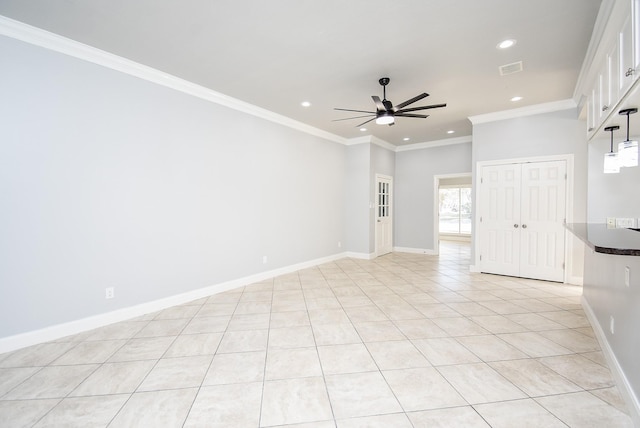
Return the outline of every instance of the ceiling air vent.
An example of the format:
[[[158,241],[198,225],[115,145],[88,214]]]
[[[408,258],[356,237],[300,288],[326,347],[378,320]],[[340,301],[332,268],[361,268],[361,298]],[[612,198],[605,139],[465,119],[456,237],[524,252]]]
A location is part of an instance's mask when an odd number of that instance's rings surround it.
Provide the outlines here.
[[[499,67],[500,75],[504,76],[516,73],[523,71],[523,66],[522,61],[519,61],[514,63],[503,65]]]

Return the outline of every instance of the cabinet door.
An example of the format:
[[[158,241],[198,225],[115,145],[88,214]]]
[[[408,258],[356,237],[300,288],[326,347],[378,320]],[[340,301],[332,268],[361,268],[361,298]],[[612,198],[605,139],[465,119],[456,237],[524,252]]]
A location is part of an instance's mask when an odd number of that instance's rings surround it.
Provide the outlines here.
[[[625,21],[619,35],[619,94],[624,94],[631,86],[635,79],[635,75],[634,44],[634,36],[632,16],[628,16]]]
[[[483,167],[480,193],[481,203],[480,248],[482,272],[519,276],[520,268],[520,206],[521,164],[509,164]]]
[[[597,105],[596,98],[596,92],[595,88],[592,88],[588,95],[587,104],[587,131],[588,135],[594,134],[596,127],[596,109]]]
[[[609,64],[610,56],[606,54],[604,60],[602,61],[598,70],[597,85],[598,92],[597,93],[598,106],[597,111],[598,125],[602,123],[603,119],[606,117],[611,106],[610,74],[611,68]]]
[[[607,103],[610,111],[620,99],[620,44],[617,39],[616,42],[607,54],[607,63],[609,78],[609,99]]]
[[[632,7],[633,21],[632,25],[633,29],[633,65],[632,67],[634,71],[633,76],[633,80],[639,79],[640,75],[640,0],[634,0]]]
[[[520,276],[555,281],[563,281],[564,277],[564,224],[566,200],[566,161],[552,161],[522,164],[521,213],[521,227]]]

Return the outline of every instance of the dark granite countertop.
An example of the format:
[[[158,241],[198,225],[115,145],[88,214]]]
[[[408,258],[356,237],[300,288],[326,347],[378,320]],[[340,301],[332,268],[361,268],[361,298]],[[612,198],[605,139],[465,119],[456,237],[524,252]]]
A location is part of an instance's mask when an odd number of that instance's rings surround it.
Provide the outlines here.
[[[621,228],[609,228],[604,224],[577,223],[565,224],[567,229],[584,242],[596,252],[607,254],[635,256],[640,256],[640,231]]]

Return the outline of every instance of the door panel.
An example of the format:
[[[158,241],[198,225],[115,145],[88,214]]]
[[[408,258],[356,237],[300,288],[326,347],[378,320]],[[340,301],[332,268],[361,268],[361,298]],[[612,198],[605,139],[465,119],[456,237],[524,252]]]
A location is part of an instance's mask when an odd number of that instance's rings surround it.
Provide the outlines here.
[[[566,163],[561,161],[522,164],[522,205],[521,230],[523,245],[523,255],[520,276],[557,281],[562,281],[564,276],[563,264],[564,260],[564,221],[566,201]]]
[[[513,226],[519,224],[520,212],[519,202],[520,196],[520,164],[491,166],[483,168],[483,182],[481,188],[481,197],[483,209],[480,232],[482,263],[483,272],[511,275],[517,275],[519,271],[519,255],[520,237],[518,233],[518,227]]]

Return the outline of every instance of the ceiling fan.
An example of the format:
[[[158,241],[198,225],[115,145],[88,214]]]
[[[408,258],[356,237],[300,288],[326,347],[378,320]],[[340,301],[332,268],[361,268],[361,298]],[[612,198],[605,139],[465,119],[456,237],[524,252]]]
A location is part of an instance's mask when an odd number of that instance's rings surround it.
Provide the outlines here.
[[[394,125],[396,117],[427,118],[429,115],[413,114],[409,114],[411,112],[429,109],[446,107],[446,104],[437,104],[426,106],[408,108],[404,108],[430,95],[423,93],[414,97],[395,106],[390,101],[386,99],[386,86],[390,81],[389,77],[384,77],[378,80],[383,87],[383,97],[382,101],[378,96],[371,96],[376,106],[376,111],[367,111],[338,108],[334,108],[335,110],[352,112],[367,113],[366,115],[334,120],[335,121],[342,121],[373,116],[373,117],[356,126],[359,127],[376,119],[376,123],[382,125],[386,124],[390,126]]]

